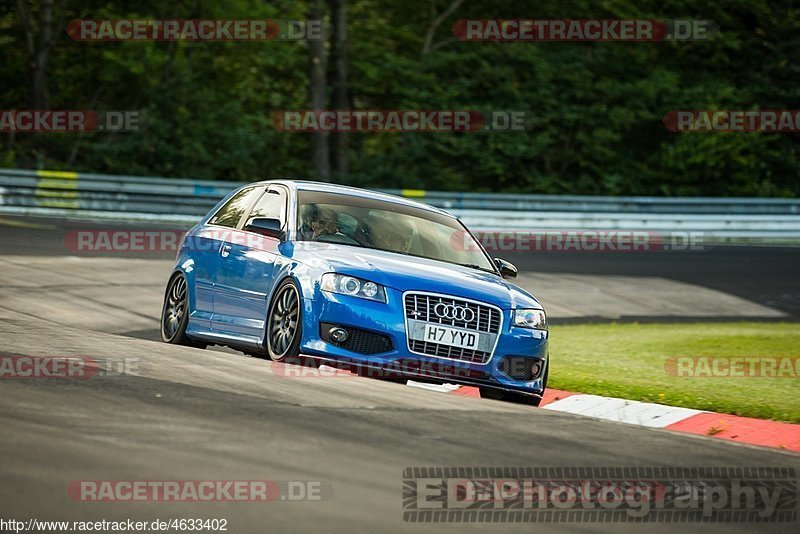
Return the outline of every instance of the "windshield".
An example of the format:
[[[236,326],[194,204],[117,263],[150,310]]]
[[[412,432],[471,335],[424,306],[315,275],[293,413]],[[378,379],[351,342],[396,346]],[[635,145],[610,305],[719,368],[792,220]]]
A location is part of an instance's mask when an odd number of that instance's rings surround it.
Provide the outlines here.
[[[402,254],[427,258],[466,266],[496,273],[490,260],[470,234],[457,220],[442,214],[391,202],[332,193],[298,191],[298,240],[316,241],[377,249]]]

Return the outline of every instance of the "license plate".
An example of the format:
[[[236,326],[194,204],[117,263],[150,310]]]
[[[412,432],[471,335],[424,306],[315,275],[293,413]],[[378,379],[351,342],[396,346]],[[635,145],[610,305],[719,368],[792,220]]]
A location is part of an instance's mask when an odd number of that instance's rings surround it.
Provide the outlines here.
[[[476,350],[479,345],[479,334],[438,325],[426,324],[424,332],[424,341],[446,345],[460,348]]]

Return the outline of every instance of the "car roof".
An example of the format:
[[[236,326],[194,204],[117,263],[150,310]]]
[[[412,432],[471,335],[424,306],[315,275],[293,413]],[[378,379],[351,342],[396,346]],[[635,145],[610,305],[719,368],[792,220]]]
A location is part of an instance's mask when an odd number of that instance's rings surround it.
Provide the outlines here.
[[[411,200],[397,195],[343,185],[321,182],[302,180],[293,180],[281,179],[261,182],[258,182],[262,184],[280,184],[285,185],[296,191],[311,191],[342,194],[391,202],[438,213],[455,218],[451,213],[431,205]]]

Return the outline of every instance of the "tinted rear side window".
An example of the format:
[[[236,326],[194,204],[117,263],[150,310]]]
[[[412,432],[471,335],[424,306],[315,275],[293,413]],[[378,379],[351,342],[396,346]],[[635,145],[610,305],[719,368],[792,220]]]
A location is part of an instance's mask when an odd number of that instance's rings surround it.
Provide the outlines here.
[[[285,219],[286,205],[286,194],[281,190],[277,189],[266,191],[256,204],[247,219],[251,219],[257,217],[279,219],[282,223]]]
[[[253,187],[243,189],[230,198],[226,204],[209,220],[209,224],[234,228],[237,226],[244,213],[262,190],[260,187]]]

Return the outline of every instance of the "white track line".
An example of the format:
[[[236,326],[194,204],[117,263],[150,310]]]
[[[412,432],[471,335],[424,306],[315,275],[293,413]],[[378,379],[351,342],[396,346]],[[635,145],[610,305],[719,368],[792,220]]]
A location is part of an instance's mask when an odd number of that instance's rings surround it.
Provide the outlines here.
[[[686,408],[668,406],[657,404],[591,395],[578,394],[547,404],[544,409],[576,414],[649,427],[662,428],[704,412]]]
[[[408,386],[420,388],[438,392],[448,393],[452,391],[458,390],[461,386],[454,384],[449,384],[449,383],[438,385],[440,384],[432,384],[426,383],[416,382],[409,380],[407,383]]]

